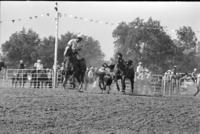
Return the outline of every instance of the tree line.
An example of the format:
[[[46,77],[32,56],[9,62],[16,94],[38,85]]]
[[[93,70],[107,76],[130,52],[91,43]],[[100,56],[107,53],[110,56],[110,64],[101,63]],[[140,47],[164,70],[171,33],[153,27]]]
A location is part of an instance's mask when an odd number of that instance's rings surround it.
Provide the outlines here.
[[[54,53],[55,39],[53,36],[45,37],[42,40],[37,33],[32,30],[31,29],[27,30],[24,28],[19,32],[14,33],[10,36],[9,40],[2,44],[2,49],[5,60],[9,67],[11,67],[16,68],[19,62],[19,60],[23,60],[27,67],[28,68],[32,68],[34,63],[38,60],[36,59],[41,59],[43,64],[45,68],[52,68],[54,63]],[[80,56],[85,58],[88,66],[92,65],[97,66],[98,66],[103,63],[104,55],[100,48],[100,42],[96,40],[91,37],[83,36],[82,49],[81,53],[80,51]],[[64,57],[63,53],[66,46],[69,40],[76,37],[78,35],[69,32],[68,33],[61,35],[61,36],[58,40],[58,55],[57,60],[60,65],[63,61]]]
[[[179,72],[188,72],[193,71],[194,68],[200,68],[199,60],[200,62],[200,56],[198,56],[196,50],[195,52],[197,46],[200,46],[200,41],[199,43],[195,34],[190,26],[183,26],[179,28],[176,32],[177,39],[172,39],[165,31],[163,26],[161,26],[160,21],[154,20],[150,17],[146,22],[143,19],[137,18],[130,23],[122,22],[116,27],[113,32],[113,36],[115,39],[115,53],[120,52],[123,54],[125,59],[132,59],[135,66],[140,60],[154,73],[163,73],[174,66],[177,66]]]
[[[118,52],[121,52],[126,60],[132,59],[135,67],[140,60],[154,73],[162,73],[176,65],[179,72],[185,72],[192,71],[194,67],[199,68],[200,66],[200,55],[196,51],[197,45],[200,49],[200,42],[198,42],[197,38],[194,32],[190,26],[183,26],[179,28],[176,32],[177,39],[173,39],[168,35],[163,27],[158,20],[153,20],[151,17],[146,21],[140,18],[136,18],[131,22],[121,22],[113,31],[112,35],[115,40],[114,45],[115,51],[111,61],[115,61],[115,57]],[[1,45],[4,57],[8,65],[15,68],[17,64],[20,59],[23,59],[27,67],[32,67],[34,63],[37,59],[41,59],[45,67],[51,68],[53,66],[54,54],[54,50],[55,38],[51,36],[41,39],[38,34],[31,29],[27,30],[24,27],[21,31],[13,33],[7,41]],[[88,65],[96,66],[100,66],[104,61],[105,56],[101,49],[99,41],[96,40],[91,37],[84,36],[83,47],[82,52],[81,50],[80,55],[86,59]],[[69,32],[62,35],[58,40],[58,63],[60,64],[63,60],[63,55],[64,49],[68,41],[72,38],[77,37],[74,33]]]

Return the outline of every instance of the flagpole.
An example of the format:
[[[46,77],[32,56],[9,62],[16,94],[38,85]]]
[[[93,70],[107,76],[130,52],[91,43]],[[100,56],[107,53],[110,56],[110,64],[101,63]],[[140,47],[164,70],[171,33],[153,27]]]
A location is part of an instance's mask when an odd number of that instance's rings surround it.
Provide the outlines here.
[[[57,81],[56,80],[57,76],[56,78],[57,74],[56,71],[57,73],[57,55],[58,41],[58,33],[59,19],[58,4],[56,1],[55,11],[56,9],[56,20],[55,18],[56,24],[56,29],[55,42],[54,57],[54,69],[53,67],[54,71],[54,76],[53,83],[53,87],[56,88],[56,83]]]

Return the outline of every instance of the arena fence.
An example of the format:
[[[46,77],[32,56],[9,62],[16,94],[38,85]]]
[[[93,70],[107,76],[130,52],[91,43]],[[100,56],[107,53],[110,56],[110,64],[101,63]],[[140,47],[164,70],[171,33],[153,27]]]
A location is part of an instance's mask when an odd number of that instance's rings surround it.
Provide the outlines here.
[[[52,88],[53,80],[53,70],[47,69],[49,70],[41,70],[37,71],[32,69],[7,69],[1,79],[1,87],[4,87],[9,88],[13,87],[18,88],[16,87],[25,88]],[[62,86],[61,85],[62,81],[62,77],[58,70],[56,78],[56,87]]]
[[[53,70],[47,69],[49,70],[44,70],[36,71],[32,69],[7,69],[6,71],[2,71],[0,77],[0,87],[11,88],[11,87],[16,88],[52,88],[53,80]],[[143,82],[142,85],[148,85],[153,93],[153,94],[164,95],[175,95],[179,94],[180,82],[179,80],[169,79],[164,78],[162,75],[157,75],[153,74],[149,80],[146,80],[146,82]],[[57,71],[56,82],[56,86],[57,88],[61,88],[62,86],[62,81],[63,79],[60,71]],[[130,88],[130,84],[128,81],[126,82],[127,88]],[[137,79],[135,81],[135,87],[137,90]],[[71,85],[69,81],[68,83],[68,87],[72,87],[72,83]],[[138,89],[138,90],[142,90],[140,89]]]

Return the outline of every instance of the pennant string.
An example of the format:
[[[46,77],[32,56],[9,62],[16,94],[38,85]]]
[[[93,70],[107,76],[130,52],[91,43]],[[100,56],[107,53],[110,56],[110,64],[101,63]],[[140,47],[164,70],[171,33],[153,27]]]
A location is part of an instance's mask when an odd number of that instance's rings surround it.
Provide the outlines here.
[[[82,17],[71,15],[72,14],[68,15],[67,13],[59,13],[61,12],[58,13],[59,17],[62,17],[62,14],[65,18],[66,17],[72,18],[77,20],[78,19],[82,21],[88,22],[88,21],[92,23],[96,23],[103,24],[107,25],[114,26],[118,25],[120,23],[109,22],[105,22],[101,20],[90,19],[85,17]],[[166,27],[168,26],[163,26],[163,30],[164,29],[168,32],[173,32],[174,34],[175,30],[174,29],[170,29]],[[15,20],[21,21],[25,19],[19,18],[17,19],[12,19],[11,22],[14,23],[17,21]],[[40,14],[41,17],[44,17],[44,15],[48,16],[49,18],[50,14],[51,13],[46,13],[44,14]],[[32,20],[33,18],[38,19],[39,16],[35,15],[37,16],[30,16],[29,19]],[[153,27],[145,27],[148,29],[157,29],[159,28]],[[54,8],[57,12],[58,11],[57,4],[57,2]],[[0,23],[6,22],[6,20],[5,21],[0,20]],[[200,33],[200,30],[196,30],[195,32]],[[160,24],[156,23],[157,26],[160,26],[158,25]],[[135,28],[138,28],[136,25]],[[11,21],[9,20],[7,20],[7,21]]]

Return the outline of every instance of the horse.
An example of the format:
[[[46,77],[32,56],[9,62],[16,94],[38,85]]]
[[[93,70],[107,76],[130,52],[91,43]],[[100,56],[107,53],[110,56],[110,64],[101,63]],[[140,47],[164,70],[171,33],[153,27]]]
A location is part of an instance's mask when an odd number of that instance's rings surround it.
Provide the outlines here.
[[[118,85],[118,80],[121,80],[122,92],[124,94],[125,94],[126,84],[126,79],[129,79],[131,84],[131,92],[133,95],[134,87],[135,71],[133,66],[132,63],[133,63],[132,60],[130,60],[126,62],[125,61],[122,63],[117,63],[117,65],[115,65],[115,69],[114,69],[115,71],[114,78],[118,91],[120,91],[119,84]]]
[[[74,58],[69,65],[71,67],[65,67],[65,76],[63,82],[63,87],[65,90],[66,86],[65,88],[66,83],[70,77],[71,78],[73,78],[71,79],[75,78],[79,84],[79,91],[82,92],[81,89],[83,88],[84,78],[86,70],[86,62],[84,58],[78,59],[79,58]]]

